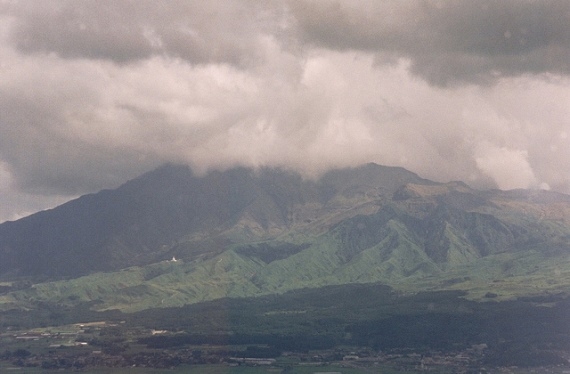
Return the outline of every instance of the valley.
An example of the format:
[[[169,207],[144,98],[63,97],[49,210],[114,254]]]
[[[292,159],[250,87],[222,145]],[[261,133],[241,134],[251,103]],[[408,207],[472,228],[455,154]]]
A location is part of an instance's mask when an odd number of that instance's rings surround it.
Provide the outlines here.
[[[346,373],[419,371],[464,372],[509,367],[508,373],[529,373],[531,369],[561,373],[568,369],[567,360],[570,356],[570,332],[567,320],[568,294],[521,298],[517,300],[478,302],[466,300],[464,292],[448,291],[403,294],[383,285],[358,285],[330,286],[315,290],[291,291],[279,296],[273,295],[249,299],[223,299],[173,308],[150,309],[135,313],[122,313],[118,311],[70,313],[58,305],[46,305],[40,310],[1,315],[4,331],[0,336],[1,363],[15,367],[90,371],[105,368],[147,368],[231,372],[292,372],[297,373],[330,371]]]

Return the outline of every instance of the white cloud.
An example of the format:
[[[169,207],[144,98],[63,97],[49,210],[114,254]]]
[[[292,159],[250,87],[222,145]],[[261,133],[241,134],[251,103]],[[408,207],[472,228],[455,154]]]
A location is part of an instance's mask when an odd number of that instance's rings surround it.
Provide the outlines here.
[[[528,153],[523,150],[511,149],[504,147],[499,147],[488,142],[482,142],[476,149],[475,160],[478,168],[484,173],[492,178],[497,184],[500,189],[507,190],[519,188],[529,188],[536,187],[536,179],[533,171],[528,161]]]

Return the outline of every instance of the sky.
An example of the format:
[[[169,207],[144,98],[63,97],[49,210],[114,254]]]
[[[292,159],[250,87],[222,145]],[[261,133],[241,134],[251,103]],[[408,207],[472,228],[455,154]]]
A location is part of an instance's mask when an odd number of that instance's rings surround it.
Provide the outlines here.
[[[354,166],[369,162],[406,168],[426,178],[442,182],[460,179],[475,188],[532,188],[570,193],[570,1],[490,0],[439,1],[423,0],[269,1],[247,0],[132,0],[0,0],[0,221],[14,220],[40,210],[50,208],[83,194],[115,187],[166,162],[189,164],[196,173],[239,166],[279,167],[298,171],[312,179],[332,168]]]

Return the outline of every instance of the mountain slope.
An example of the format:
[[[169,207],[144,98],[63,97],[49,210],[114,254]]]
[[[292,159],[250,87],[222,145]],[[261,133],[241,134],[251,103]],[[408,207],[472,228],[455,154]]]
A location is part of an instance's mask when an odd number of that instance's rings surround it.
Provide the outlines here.
[[[417,175],[399,168],[391,168],[371,164],[358,168],[330,172],[317,182],[303,180],[300,175],[280,170],[264,169],[257,171],[242,168],[196,176],[185,166],[167,165],[129,182],[115,190],[107,190],[84,196],[51,210],[41,212],[14,222],[0,224],[0,274],[26,275],[75,276],[87,274],[93,271],[115,270],[130,266],[148,264],[173,256],[190,258],[205,254],[210,257],[225,250],[229,243],[274,238],[292,230],[309,234],[319,231],[326,231],[331,224],[347,216],[372,208],[365,205],[383,195],[389,195],[399,184],[408,182],[425,183]]]
[[[460,182],[438,183],[427,181],[403,169],[369,164],[358,168],[332,171],[315,181],[305,180],[298,174],[276,169],[251,170],[240,168],[196,176],[185,166],[167,165],[133,180],[114,190],[85,196],[54,209],[0,225],[0,273],[6,281],[0,299],[0,308],[22,307],[33,308],[35,303],[48,300],[67,305],[89,302],[97,309],[117,308],[132,311],[155,307],[177,306],[224,297],[243,297],[285,292],[290,290],[353,283],[382,283],[404,291],[439,289],[471,290],[474,297],[483,297],[491,287],[500,298],[570,287],[570,275],[563,270],[570,257],[570,196],[546,191],[477,191]],[[22,276],[32,276],[31,282],[15,282]]]
[[[178,306],[224,297],[243,297],[285,292],[289,290],[353,283],[382,283],[403,291],[446,289],[468,290],[471,297],[484,298],[490,291],[500,298],[562,290],[570,286],[570,272],[564,271],[570,260],[570,196],[546,191],[477,191],[460,182],[436,183],[424,180],[405,170],[369,164],[359,168],[333,171],[316,181],[305,181],[298,174],[272,169],[259,170],[237,169],[195,177],[187,167],[168,165],[127,183],[118,189],[84,197],[55,209],[0,226],[1,271],[8,280],[13,273],[75,276],[73,279],[36,283],[30,288],[13,287],[0,296],[1,308],[30,307],[46,299],[68,306],[91,301],[96,309],[118,308],[127,312],[154,307]]]

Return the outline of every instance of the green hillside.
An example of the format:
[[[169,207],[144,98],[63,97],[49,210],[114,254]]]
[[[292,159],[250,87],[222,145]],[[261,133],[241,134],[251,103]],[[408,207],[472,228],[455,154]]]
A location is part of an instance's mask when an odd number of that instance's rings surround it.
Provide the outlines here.
[[[227,297],[246,297],[276,294],[298,289],[357,283],[381,283],[405,292],[428,290],[464,290],[468,299],[504,299],[564,290],[570,285],[569,263],[570,259],[570,196],[544,191],[477,191],[460,182],[440,184],[424,180],[405,170],[371,165],[330,172],[317,181],[306,181],[296,174],[284,171],[237,169],[196,177],[185,167],[167,166],[136,179],[115,190],[84,197],[53,210],[0,226],[0,240],[4,285],[0,290],[0,309],[35,308],[43,302],[53,302],[71,307],[87,303],[95,310],[117,309],[128,312],[180,306]],[[57,261],[54,269],[41,270]]]

